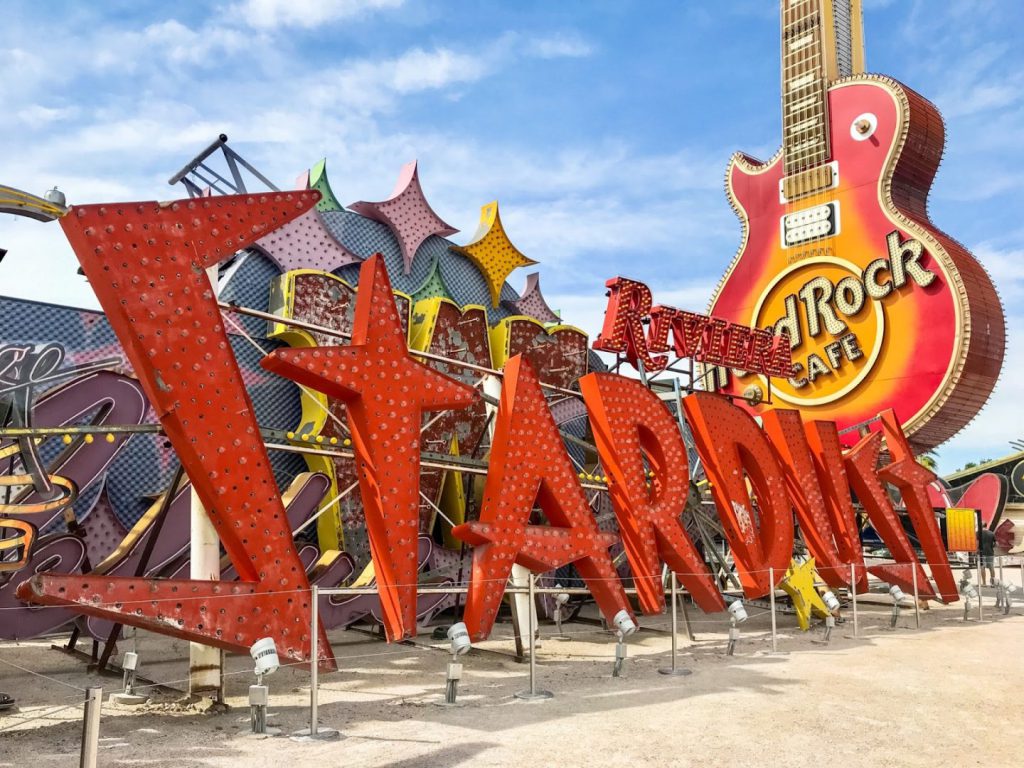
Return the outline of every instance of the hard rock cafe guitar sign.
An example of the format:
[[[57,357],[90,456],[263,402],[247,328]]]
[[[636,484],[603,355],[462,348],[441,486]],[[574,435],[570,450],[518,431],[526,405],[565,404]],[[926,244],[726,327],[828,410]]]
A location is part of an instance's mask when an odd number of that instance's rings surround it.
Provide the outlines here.
[[[742,223],[743,243],[711,299],[709,315],[789,335],[796,372],[792,377],[772,382],[772,397],[778,404],[800,409],[807,417],[837,421],[842,426],[859,423],[887,406],[896,409],[916,450],[938,446],[966,425],[986,402],[997,379],[1003,359],[1005,326],[1000,300],[986,271],[964,247],[934,226],[927,215],[927,196],[943,151],[945,127],[934,105],[890,77],[863,74],[859,0],[782,0],[782,148],[764,164],[737,152],[726,172],[727,195]],[[759,402],[766,391],[766,378],[755,373],[723,369],[716,380],[723,391]]]

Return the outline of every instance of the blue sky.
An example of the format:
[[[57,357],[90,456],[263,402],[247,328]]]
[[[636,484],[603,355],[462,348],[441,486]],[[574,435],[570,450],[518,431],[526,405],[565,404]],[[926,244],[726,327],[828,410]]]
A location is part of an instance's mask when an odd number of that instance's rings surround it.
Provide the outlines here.
[[[340,202],[385,199],[402,164],[418,157],[424,189],[438,214],[463,231],[452,239],[463,243],[475,229],[480,205],[498,198],[507,231],[521,250],[539,262],[548,303],[593,334],[600,328],[604,279],[620,273],[648,281],[661,302],[701,310],[739,242],[739,227],[722,193],[727,158],[737,149],[766,159],[779,145],[778,4],[769,0],[717,2],[453,2],[401,0],[230,0],[223,2],[4,2],[0,88],[0,182],[39,193],[57,183],[72,203],[177,197],[166,178],[218,134],[282,187],[323,156]],[[864,0],[868,70],[896,77],[935,102],[947,120],[947,151],[930,202],[934,221],[978,254],[993,276],[1008,311],[1009,351],[1001,382],[990,404],[967,430],[939,450],[941,470],[1010,452],[1005,440],[1024,437],[1024,411],[1018,395],[1024,362],[1017,343],[1024,328],[1024,232],[1021,176],[1009,161],[1024,144],[1024,59],[1019,40],[1024,4],[1011,0]],[[0,293],[82,306],[96,306],[58,227],[0,215],[0,246],[11,251],[0,267]],[[510,279],[520,289],[525,269]]]

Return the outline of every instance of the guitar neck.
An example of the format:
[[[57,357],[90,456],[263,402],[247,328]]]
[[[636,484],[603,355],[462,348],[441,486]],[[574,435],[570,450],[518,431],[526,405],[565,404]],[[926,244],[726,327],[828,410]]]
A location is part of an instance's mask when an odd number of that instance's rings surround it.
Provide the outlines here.
[[[781,0],[783,149],[786,176],[828,163],[830,157],[827,96],[827,89],[831,81],[863,70],[863,46],[861,38],[860,0]]]

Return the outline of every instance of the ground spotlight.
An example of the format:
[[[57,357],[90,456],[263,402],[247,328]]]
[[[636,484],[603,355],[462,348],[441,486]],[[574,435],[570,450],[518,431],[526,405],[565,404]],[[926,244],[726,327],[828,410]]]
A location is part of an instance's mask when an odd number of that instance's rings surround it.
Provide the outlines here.
[[[636,632],[637,626],[627,610],[621,609],[613,618],[613,623],[616,629],[618,638],[616,646],[615,661],[613,669],[613,677],[619,677],[626,655],[626,649],[625,638]]]
[[[259,639],[250,647],[250,654],[256,664],[255,671],[257,677],[261,682],[262,676],[271,674],[279,668],[279,658],[276,649],[275,641],[269,637]]]
[[[471,640],[465,623],[459,622],[450,626],[446,633],[449,640],[452,657],[447,666],[446,686],[444,703],[448,705],[456,705],[458,683],[461,678],[462,670],[462,665],[457,658],[467,653],[472,647]]]
[[[458,657],[468,652],[472,646],[469,634],[466,625],[462,621],[454,624],[448,629],[446,634],[451,644],[451,650],[453,657]]]
[[[620,638],[624,638],[636,632],[637,626],[627,610],[623,609],[618,612],[613,618],[613,622]]]
[[[823,601],[830,612],[834,612],[840,609],[840,602],[832,591],[826,591],[822,596]]]
[[[898,585],[893,584],[888,590],[893,602],[893,606],[890,624],[890,628],[895,629],[900,615],[901,602],[905,599],[906,595]]]
[[[1005,585],[1004,583],[1003,606],[1003,614],[1008,615],[1010,610],[1012,598],[1017,589],[1016,585],[1011,584]]]
[[[746,621],[749,617],[744,605],[740,600],[735,600],[728,605],[728,611],[730,615],[730,626],[728,638],[727,655],[733,655],[737,643],[740,635],[738,624]]]
[[[960,591],[964,598],[964,621],[967,621],[973,608],[973,601],[980,598],[977,588],[970,580],[969,573],[965,571],[959,583]]]
[[[736,623],[741,623],[747,620],[749,617],[744,605],[741,601],[737,600],[729,604],[728,609],[732,619]]]
[[[121,665],[123,672],[123,687],[122,692],[110,694],[110,702],[122,705],[135,705],[144,703],[149,700],[147,696],[138,694],[135,689],[138,660],[138,655],[134,652],[125,652]]]
[[[568,602],[570,598],[568,593],[563,592],[553,595],[553,599],[555,604],[554,613],[554,617],[556,624],[559,639],[568,639],[563,636],[562,627],[562,614],[563,608]],[[554,588],[562,588],[562,584],[556,584]]]
[[[250,654],[256,664],[254,672],[258,683],[249,687],[249,694],[251,729],[253,734],[265,734],[267,730],[267,711],[269,696],[269,691],[267,686],[263,684],[263,676],[271,674],[279,668],[279,659],[273,638],[265,637],[255,642],[250,649]]]

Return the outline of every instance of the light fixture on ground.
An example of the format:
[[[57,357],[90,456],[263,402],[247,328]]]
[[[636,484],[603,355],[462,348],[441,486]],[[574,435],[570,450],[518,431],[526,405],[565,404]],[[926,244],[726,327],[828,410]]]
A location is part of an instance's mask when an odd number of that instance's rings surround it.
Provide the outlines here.
[[[615,660],[613,668],[613,677],[620,676],[623,664],[626,657],[626,647],[625,638],[636,632],[637,626],[627,610],[622,609],[614,616],[613,621],[617,635],[617,639],[615,655]]]
[[[1008,615],[1011,607],[1012,597],[1018,589],[1017,585],[1003,583],[1003,604],[1002,606],[1004,615]]]
[[[729,604],[728,609],[730,616],[730,622],[729,637],[727,649],[727,655],[733,655],[740,635],[738,624],[745,622],[748,618],[748,615],[744,605],[741,600],[735,600]]]
[[[249,687],[249,696],[251,728],[253,734],[265,734],[267,730],[267,710],[269,694],[268,687],[263,684],[263,676],[271,674],[279,668],[279,659],[273,638],[267,637],[256,641],[250,648],[250,654],[255,662],[254,672],[258,683]]]
[[[973,600],[980,598],[977,588],[970,580],[969,572],[965,570],[958,584],[961,594],[964,599],[964,613],[963,620],[968,622],[972,607]]]
[[[889,593],[892,599],[893,603],[890,625],[890,629],[895,629],[899,618],[902,601],[905,599],[906,595],[898,585],[893,584],[889,589]]]
[[[822,599],[830,613],[825,618],[825,630],[823,638],[823,642],[827,645],[830,641],[832,632],[836,624],[836,615],[841,606],[840,602],[836,596],[832,591],[828,590],[822,594]]]
[[[123,690],[119,693],[111,693],[110,698],[111,703],[130,706],[144,703],[148,701],[148,697],[137,693],[135,689],[136,675],[138,664],[138,655],[134,652],[126,652],[122,661],[123,677]]]
[[[458,661],[459,657],[468,652],[472,647],[470,637],[465,623],[459,622],[449,627],[446,634],[449,640],[452,657],[447,666],[446,685],[444,704],[449,705],[456,705],[458,683],[461,678],[462,670],[462,664]]]
[[[569,601],[570,597],[568,593],[563,592],[553,595],[553,600],[555,604],[554,611],[554,618],[556,623],[557,631],[556,639],[564,640],[569,639],[563,634],[562,627],[562,611]],[[555,588],[562,588],[563,584],[556,584]]]
[[[834,612],[840,609],[841,605],[840,602],[836,596],[832,591],[826,591],[822,596],[823,601],[830,612]]]

